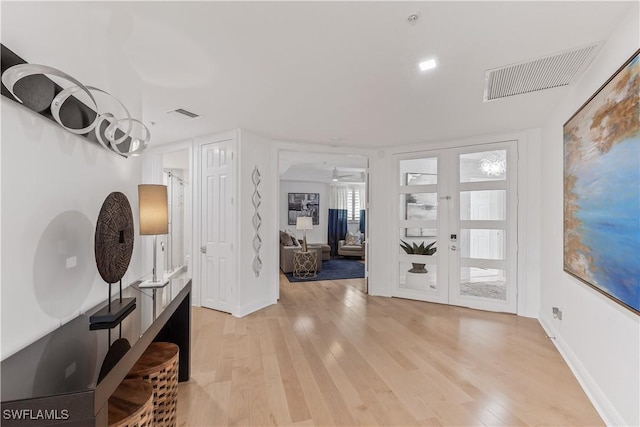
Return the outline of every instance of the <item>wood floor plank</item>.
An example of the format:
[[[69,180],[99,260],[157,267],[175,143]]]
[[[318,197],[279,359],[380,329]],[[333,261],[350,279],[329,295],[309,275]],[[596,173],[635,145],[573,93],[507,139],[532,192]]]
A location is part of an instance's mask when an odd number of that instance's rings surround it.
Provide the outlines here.
[[[178,384],[178,426],[230,425],[235,426],[414,426],[533,426],[541,425],[580,426],[601,426],[602,421],[569,369],[536,320],[451,306],[394,298],[373,297],[365,294],[363,279],[289,283],[285,276],[280,276],[280,302],[243,318],[195,307],[192,316],[192,376],[189,382]]]
[[[268,322],[270,336],[274,346],[278,367],[284,388],[285,393],[291,419],[292,423],[308,420],[311,416],[299,378],[279,324],[278,319],[269,319]]]

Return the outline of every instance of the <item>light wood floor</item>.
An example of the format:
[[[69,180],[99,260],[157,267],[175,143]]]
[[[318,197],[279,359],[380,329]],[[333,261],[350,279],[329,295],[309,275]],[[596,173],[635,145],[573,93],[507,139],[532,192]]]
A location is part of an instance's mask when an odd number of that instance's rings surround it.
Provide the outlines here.
[[[178,404],[178,424],[182,426],[215,425],[302,425],[466,426],[577,425],[588,426],[603,425],[601,420],[568,368],[535,320],[508,315],[392,298],[371,297],[363,293],[363,281],[359,279],[291,284],[281,275],[281,303],[240,319],[208,309],[193,308],[192,380],[179,385]]]

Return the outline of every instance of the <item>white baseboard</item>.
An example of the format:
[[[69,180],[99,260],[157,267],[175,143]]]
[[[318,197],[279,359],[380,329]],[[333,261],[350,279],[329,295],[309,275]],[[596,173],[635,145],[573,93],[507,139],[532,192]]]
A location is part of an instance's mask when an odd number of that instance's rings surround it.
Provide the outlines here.
[[[555,328],[544,318],[540,318],[539,322],[549,337],[554,337],[551,340],[571,370],[589,399],[607,426],[624,426],[628,425],[605,394],[599,387],[596,382],[571,349],[561,337]]]
[[[278,303],[273,297],[270,296],[262,300],[257,301],[253,303],[242,306],[238,306],[236,310],[231,314],[235,317],[243,317],[254,312],[269,306]]]

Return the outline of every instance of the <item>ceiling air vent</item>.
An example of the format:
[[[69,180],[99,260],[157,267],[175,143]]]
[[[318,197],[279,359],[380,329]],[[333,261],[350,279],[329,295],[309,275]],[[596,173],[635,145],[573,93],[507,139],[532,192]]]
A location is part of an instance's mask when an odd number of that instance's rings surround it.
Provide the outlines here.
[[[196,118],[201,117],[201,116],[197,114],[181,108],[177,108],[179,109],[172,110],[166,113],[174,117],[176,117],[184,119],[192,119]]]
[[[485,71],[484,102],[492,101],[497,99],[541,90],[569,85],[578,74],[584,70],[594,57],[602,43],[596,43],[590,45],[511,65]]]

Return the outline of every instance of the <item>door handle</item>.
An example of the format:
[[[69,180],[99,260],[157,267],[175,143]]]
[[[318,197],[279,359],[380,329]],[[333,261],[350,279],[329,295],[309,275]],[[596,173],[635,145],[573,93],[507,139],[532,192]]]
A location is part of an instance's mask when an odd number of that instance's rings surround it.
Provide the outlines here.
[[[207,253],[207,249],[206,245],[202,245],[200,249],[201,253],[205,254]]]
[[[456,251],[457,249],[458,248],[454,245],[451,245],[450,248],[452,251]]]

